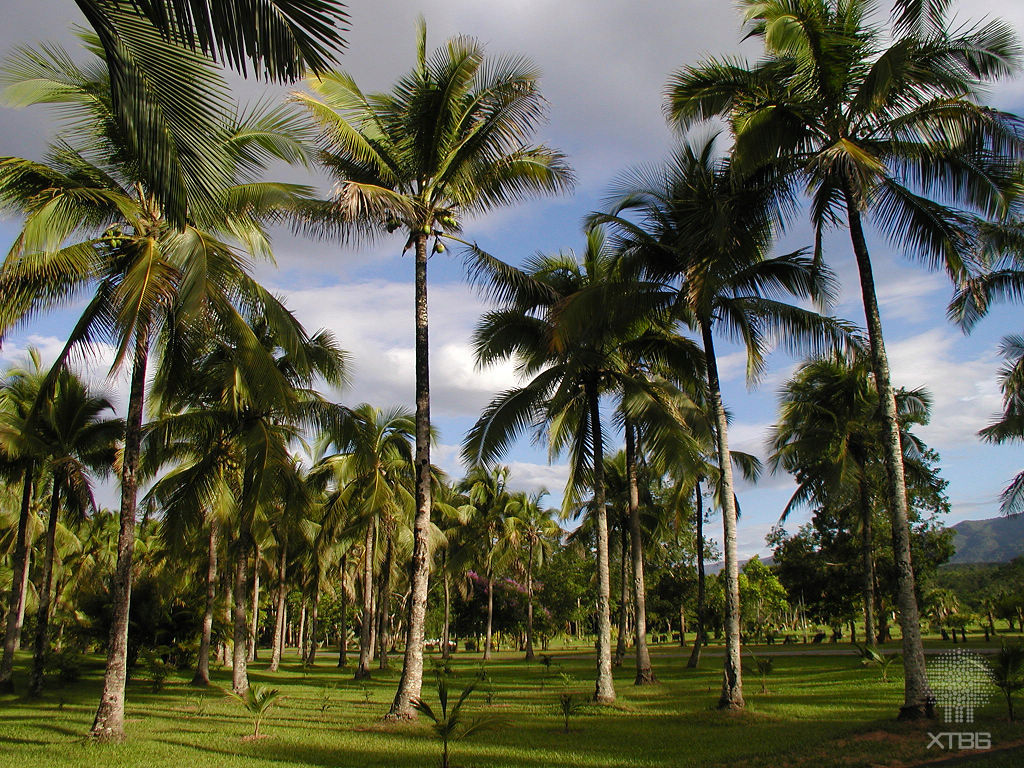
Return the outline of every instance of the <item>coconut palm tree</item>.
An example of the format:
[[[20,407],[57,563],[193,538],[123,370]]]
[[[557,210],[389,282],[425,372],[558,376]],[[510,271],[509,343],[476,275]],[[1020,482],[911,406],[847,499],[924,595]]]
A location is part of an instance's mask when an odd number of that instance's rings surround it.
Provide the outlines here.
[[[798,506],[812,501],[832,509],[852,508],[861,536],[865,632],[869,645],[876,645],[874,613],[874,586],[875,578],[872,528],[878,490],[874,487],[872,468],[877,465],[875,448],[881,438],[877,416],[879,405],[877,390],[869,373],[869,361],[834,358],[813,361],[803,364],[781,391],[780,417],[769,440],[772,451],[769,462],[774,471],[782,467],[796,476],[798,488],[783,511],[780,523]],[[896,398],[901,427],[901,443],[907,472],[919,471],[923,446],[907,429],[910,423],[927,422],[930,398],[924,390],[907,391],[900,389]]]
[[[724,533],[726,596],[726,652],[720,708],[743,708],[740,654],[738,568],[736,549],[736,507],[728,435],[728,420],[722,397],[714,336],[722,333],[746,347],[748,379],[755,378],[762,369],[769,339],[795,350],[804,344],[817,350],[841,342],[846,329],[836,321],[829,322],[817,314],[785,302],[784,298],[825,300],[830,287],[828,275],[815,269],[811,259],[799,253],[768,258],[779,210],[789,202],[785,191],[769,177],[738,183],[729,162],[715,155],[715,137],[684,144],[664,167],[636,170],[622,177],[609,196],[609,211],[591,216],[593,222],[609,224],[619,243],[624,261],[641,276],[642,305],[670,307],[677,317],[700,335],[706,364],[706,391],[713,424],[720,477]]]
[[[124,430],[123,421],[103,416],[114,407],[105,396],[93,393],[78,376],[65,369],[57,378],[53,392],[34,420],[46,471],[51,476],[51,489],[40,584],[29,692],[33,697],[42,693],[44,668],[50,645],[49,628],[54,583],[53,574],[58,517],[62,507],[81,516],[89,509],[96,509],[92,491],[92,473],[105,474],[112,469],[117,451],[117,444]]]
[[[9,369],[0,385],[0,449],[5,479],[21,478],[22,488],[12,565],[12,582],[5,629],[3,657],[0,661],[0,691],[13,692],[13,656],[19,646],[29,579],[29,563],[32,520],[30,513],[38,467],[38,442],[32,438],[35,427],[27,421],[46,373],[37,349],[29,349],[26,364]]]
[[[224,161],[222,145],[210,139],[220,133],[229,101],[226,88],[195,77],[195,58],[181,53],[200,52],[245,74],[248,68],[274,82],[290,82],[302,77],[307,67],[320,73],[333,63],[344,44],[347,15],[340,0],[268,0],[258,3],[217,0],[76,0],[76,5],[94,31],[110,85],[110,120],[116,125],[131,155],[147,170],[156,202],[175,226],[183,227],[192,216],[191,208],[197,205],[215,209],[220,184],[228,179],[217,166]]]
[[[820,261],[823,230],[844,224],[848,227],[860,279],[872,365],[881,397],[885,455],[897,562],[899,615],[903,634],[905,692],[901,718],[923,717],[931,711],[910,553],[908,510],[896,407],[864,224],[869,217],[898,250],[948,272],[956,283],[968,272],[975,215],[993,215],[1006,205],[1013,160],[1023,151],[1012,117],[978,105],[981,88],[1018,68],[1019,48],[1013,29],[999,21],[947,31],[947,3],[901,3],[892,29],[874,23],[875,0],[743,0],[749,36],[764,41],[766,57],[756,65],[712,58],[675,74],[668,85],[667,110],[682,127],[713,116],[725,116],[734,130],[736,163],[745,172],[772,166],[812,198],[810,209],[816,236],[815,258]]]
[[[563,532],[553,517],[555,510],[541,508],[540,501],[547,493],[546,489],[532,493],[518,492],[513,495],[507,508],[507,520],[514,542],[519,544],[520,556],[525,545],[525,558],[518,561],[525,572],[527,590],[526,661],[533,661],[535,657],[533,629],[534,605],[534,574],[536,569],[544,567],[556,547]]]
[[[409,603],[403,672],[389,716],[407,718],[416,716],[412,703],[422,688],[423,633],[429,573],[430,477],[430,440],[427,294],[427,262],[430,239],[436,252],[445,251],[443,237],[459,232],[463,219],[536,195],[558,193],[570,187],[573,179],[561,153],[526,143],[545,113],[536,69],[521,57],[486,58],[481,44],[469,37],[458,37],[428,56],[425,23],[419,21],[417,66],[400,80],[391,93],[365,95],[348,74],[327,72],[307,83],[313,93],[294,96],[321,128],[321,162],[336,181],[335,199],[310,211],[310,228],[323,233],[337,232],[347,240],[362,240],[398,230],[415,255],[416,501],[411,599]]]
[[[195,322],[248,348],[262,386],[287,387],[238,308],[247,307],[272,316],[283,335],[291,319],[279,302],[252,279],[237,243],[254,256],[270,255],[262,222],[293,202],[300,187],[256,181],[264,165],[274,158],[292,161],[305,158],[293,121],[281,110],[240,116],[209,141],[224,143],[226,185],[221,185],[217,210],[192,209],[185,229],[171,227],[148,174],[112,118],[111,86],[102,68],[78,68],[64,51],[52,47],[43,52],[24,52],[13,60],[5,75],[18,83],[21,103],[58,103],[70,132],[53,145],[45,164],[11,157],[0,159],[0,206],[24,219],[23,227],[0,271],[0,335],[38,313],[95,288],[41,391],[47,392],[72,351],[106,338],[115,346],[114,370],[129,364],[131,375],[121,476],[121,527],[107,670],[92,734],[101,739],[123,739],[123,708],[131,570],[144,396],[151,349],[189,337],[180,330]],[[202,58],[191,57],[192,77],[216,87],[219,78]],[[300,348],[301,335],[294,326],[282,344],[293,353]],[[164,356],[180,365],[191,364],[191,350],[185,349]]]
[[[400,406],[386,410],[364,403],[356,407],[335,428],[324,435],[320,456],[311,474],[331,478],[333,489],[326,500],[322,526],[332,540],[351,535],[357,530],[363,532],[362,576],[362,611],[360,635],[360,661],[355,673],[355,679],[369,678],[374,635],[374,569],[380,518],[397,519],[412,501],[410,485],[414,460],[413,447],[416,426],[413,414]]]

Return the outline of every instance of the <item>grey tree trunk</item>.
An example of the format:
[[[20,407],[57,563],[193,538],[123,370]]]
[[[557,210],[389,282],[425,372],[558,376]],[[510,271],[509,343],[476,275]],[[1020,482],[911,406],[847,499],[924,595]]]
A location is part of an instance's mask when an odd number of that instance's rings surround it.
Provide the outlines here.
[[[702,648],[706,641],[705,618],[705,573],[703,524],[704,520],[703,503],[700,477],[695,482],[695,538],[698,582],[697,601],[697,616],[696,639],[687,664],[688,668],[697,668],[699,665]]]
[[[533,578],[534,556],[534,549],[535,543],[531,536],[528,547],[527,578],[527,593],[528,597],[527,610],[526,635],[526,651],[525,660],[529,662],[535,659],[533,636]]]
[[[283,543],[279,543],[278,572],[279,580],[276,598],[276,611],[271,662],[268,671],[276,672],[279,668],[283,650],[285,629],[286,595],[287,565],[287,551]]]
[[[347,663],[348,603],[348,595],[346,589],[347,552],[341,556],[340,566],[341,578],[340,594],[341,608],[340,612],[339,643],[339,653],[338,668],[345,667]]]
[[[629,517],[635,605],[636,667],[635,685],[644,685],[657,682],[652,669],[647,642],[646,593],[643,552],[643,543],[639,509],[639,495],[637,469],[636,435],[634,426],[627,420],[625,425],[627,478],[629,490]]]
[[[28,461],[24,469],[22,497],[15,548],[12,565],[12,583],[10,593],[2,659],[0,659],[0,693],[8,693],[14,691],[13,674],[14,654],[19,647],[23,621],[29,571],[29,518],[33,486],[34,462]]]
[[[213,617],[215,608],[217,576],[217,559],[218,525],[215,516],[210,514],[210,529],[208,539],[208,565],[206,583],[206,601],[203,620],[201,639],[198,655],[196,671],[191,682],[195,686],[208,686],[210,682],[209,670]]]
[[[431,513],[430,444],[430,400],[427,296],[427,236],[423,233],[415,235],[415,318],[416,428],[415,487],[416,513],[414,523],[414,542],[410,573],[410,594],[402,675],[388,717],[409,719],[414,718],[416,712],[412,705],[413,700],[419,697],[422,688],[424,631],[429,575],[429,533]]]
[[[901,442],[895,399],[885,347],[871,263],[862,228],[860,212],[857,208],[852,193],[847,189],[846,200],[850,233],[860,278],[871,356],[882,412],[882,422],[885,433],[882,447],[887,480],[895,565],[897,573],[897,603],[901,630],[904,673],[904,702],[899,713],[899,720],[909,720],[934,716],[931,691],[927,677],[920,627],[919,610],[915,593],[915,576],[911,560],[909,519]]]
[[[260,550],[258,544],[254,548],[252,587],[252,620],[248,642],[248,660],[252,662],[257,660],[257,639],[259,619],[259,610],[260,578],[259,574],[260,566]]]
[[[597,533],[597,617],[598,621],[597,646],[597,670],[594,701],[599,704],[608,704],[616,701],[612,674],[610,600],[609,546],[607,516],[605,499],[602,431],[600,421],[599,393],[596,382],[587,382],[586,390],[590,415],[593,452],[594,509]]]
[[[298,628],[297,643],[297,655],[300,661],[305,658],[306,619],[307,615],[307,603],[304,594],[301,598],[301,604]]]
[[[37,622],[33,646],[33,662],[29,687],[29,696],[40,697],[44,684],[44,671],[46,658],[49,652],[49,628],[51,593],[53,589],[53,569],[55,554],[55,537],[59,512],[61,485],[59,475],[55,474],[53,481],[51,500],[45,539],[43,570],[38,597]]]
[[[450,579],[447,570],[447,553],[445,553],[445,559],[442,569],[443,597],[444,597],[442,639],[442,658],[447,660],[451,657],[450,642],[450,607],[451,603],[450,592]]]
[[[362,606],[360,632],[360,649],[358,665],[354,675],[354,679],[368,679],[370,675],[370,666],[372,658],[373,602],[373,570],[374,548],[374,526],[372,522],[367,527],[364,543],[364,555],[362,581]]]
[[[487,574],[487,592],[488,596],[486,629],[483,656],[485,662],[491,658],[492,646],[493,595],[493,579],[489,568]]]
[[[729,446],[727,418],[722,400],[713,340],[710,325],[704,323],[701,328],[705,351],[710,401],[716,430],[718,460],[722,486],[721,490],[724,537],[725,603],[725,626],[726,646],[724,660],[722,692],[718,704],[719,708],[737,710],[745,707],[742,689],[742,673],[740,653],[740,604],[739,599],[735,495]]]
[[[127,674],[127,640],[132,581],[132,566],[135,532],[139,455],[141,444],[144,397],[147,367],[149,332],[147,327],[137,334],[129,396],[123,452],[121,480],[120,521],[117,562],[113,579],[111,623],[105,672],[99,704],[90,733],[96,739],[113,741],[124,740],[124,703]]]
[[[869,645],[876,646],[877,640],[875,632],[874,609],[874,569],[872,519],[872,507],[866,481],[862,479],[859,484],[861,513],[862,517],[861,526],[862,550],[864,617],[866,638]]]
[[[250,535],[244,522],[239,533],[234,574],[233,593],[233,638],[232,661],[232,691],[237,694],[244,694],[249,686],[247,674],[248,642],[248,594],[247,563],[250,544]]]
[[[382,566],[381,581],[381,588],[378,601],[378,645],[379,669],[384,670],[389,669],[388,646],[389,640],[390,600],[392,585],[391,575],[394,556],[394,531],[389,523],[385,528],[387,539],[384,562]]]
[[[620,534],[620,603],[618,612],[616,649],[612,660],[613,668],[621,666],[624,661],[626,650],[628,594],[627,563],[629,545],[628,540],[629,535],[626,520],[622,519],[619,526]]]
[[[315,665],[318,646],[318,610],[320,594],[318,579],[314,584],[313,591],[312,607],[310,612],[308,652],[305,658],[306,664],[311,666]]]

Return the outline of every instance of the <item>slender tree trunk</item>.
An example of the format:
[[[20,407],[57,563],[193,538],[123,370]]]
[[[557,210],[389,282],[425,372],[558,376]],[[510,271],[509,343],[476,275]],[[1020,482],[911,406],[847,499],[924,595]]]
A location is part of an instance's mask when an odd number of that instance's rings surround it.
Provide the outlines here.
[[[875,633],[874,608],[874,565],[873,554],[872,507],[866,481],[862,479],[859,484],[860,502],[862,518],[861,532],[863,579],[863,586],[864,616],[866,641],[873,647],[877,645],[877,639]]]
[[[305,656],[306,649],[305,645],[306,631],[307,601],[304,593],[301,598],[301,604],[297,636],[297,655],[301,663]]]
[[[28,461],[24,469],[22,501],[19,516],[16,542],[12,565],[12,582],[9,600],[3,654],[0,664],[0,693],[14,692],[13,667],[14,655],[20,644],[29,571],[29,518],[33,486],[34,462]]]
[[[919,623],[919,610],[915,594],[915,576],[911,560],[909,520],[902,451],[895,399],[885,347],[871,264],[862,228],[860,212],[848,187],[846,197],[850,233],[859,272],[872,361],[882,412],[882,423],[886,432],[882,447],[887,479],[895,564],[897,575],[897,602],[901,630],[904,671],[904,703],[899,712],[899,719],[904,720],[933,716],[932,694],[928,682]]]
[[[627,477],[629,489],[629,518],[635,603],[636,663],[635,685],[644,685],[656,682],[650,659],[647,642],[646,593],[642,534],[639,510],[639,496],[637,470],[637,456],[636,435],[634,426],[627,420],[625,425]]]
[[[628,548],[629,550],[628,537],[629,533],[627,527],[626,520],[622,519],[619,526],[620,536],[620,599],[619,604],[616,648],[612,663],[614,668],[622,665],[626,654],[627,626],[628,590],[627,568]]]
[[[278,570],[279,580],[276,598],[276,613],[271,662],[268,670],[275,673],[279,668],[283,650],[285,630],[287,559],[287,550],[283,543],[279,543]]]
[[[319,579],[315,579],[313,587],[313,592],[312,607],[310,612],[308,653],[305,658],[306,664],[310,666],[315,665],[318,646],[318,611],[320,595],[319,584]]]
[[[370,675],[370,666],[372,658],[373,602],[373,570],[374,548],[374,526],[372,522],[367,526],[364,543],[364,556],[362,580],[362,606],[360,632],[360,650],[358,666],[353,679],[368,679]]]
[[[348,601],[348,596],[346,588],[347,553],[342,555],[340,563],[341,579],[340,593],[341,609],[339,633],[339,653],[338,668],[345,667],[347,663]]]
[[[59,476],[55,474],[53,481],[50,507],[45,539],[45,547],[43,569],[38,597],[37,622],[33,648],[33,663],[29,687],[29,695],[35,697],[41,695],[44,684],[44,671],[46,658],[49,652],[49,629],[51,594],[53,587],[53,570],[55,555],[55,537],[59,512],[61,485]]]
[[[492,628],[493,624],[493,577],[489,568],[487,574],[487,592],[488,596],[486,629],[483,656],[484,661],[490,660],[491,656],[493,636]]]
[[[252,586],[252,622],[248,642],[248,660],[252,662],[257,660],[258,653],[257,646],[257,640],[259,620],[260,570],[260,550],[258,545],[254,545],[253,571]]]
[[[528,597],[527,610],[526,635],[526,651],[525,660],[528,662],[533,661],[535,657],[533,635],[533,587],[534,543],[532,536],[529,541],[528,550],[527,575],[527,593]]]
[[[443,611],[442,646],[442,658],[446,660],[450,658],[451,654],[450,647],[451,638],[450,631],[450,578],[447,569],[447,553],[445,551],[443,565],[441,570],[444,602]]]
[[[722,510],[724,534],[725,586],[725,625],[726,645],[724,663],[722,691],[718,706],[723,709],[742,709],[745,705],[742,689],[742,672],[740,654],[740,609],[739,596],[736,522],[737,518],[732,470],[728,438],[727,419],[722,399],[711,327],[705,323],[701,329],[704,343],[709,389],[710,403],[716,428],[719,467],[722,487]]]
[[[244,694],[249,686],[247,672],[248,644],[248,608],[247,603],[249,587],[247,576],[247,563],[250,546],[250,534],[247,523],[243,522],[240,526],[234,574],[233,593],[233,638],[232,661],[232,691],[237,694]]]
[[[430,439],[430,399],[428,347],[427,279],[427,235],[418,233],[415,237],[415,316],[416,430],[415,487],[416,513],[414,523],[414,542],[410,574],[410,594],[402,675],[389,714],[389,718],[413,718],[416,714],[411,702],[419,696],[422,688],[424,628],[427,600],[429,573],[429,534],[431,514]]]
[[[384,670],[389,668],[388,649],[389,637],[390,600],[392,585],[391,575],[394,556],[394,532],[390,523],[384,527],[387,538],[384,561],[381,576],[381,589],[378,602],[379,606],[378,625],[379,669]]]
[[[113,579],[111,623],[105,672],[99,704],[90,735],[101,740],[124,740],[124,703],[127,674],[127,643],[132,581],[132,564],[135,535],[138,469],[142,432],[143,411],[148,355],[149,329],[144,327],[137,335],[128,405],[122,463],[119,536],[117,563]]]
[[[697,668],[699,664],[702,648],[706,643],[705,612],[705,573],[703,524],[704,520],[703,503],[700,478],[698,477],[695,483],[695,518],[697,574],[697,616],[696,639],[687,664],[688,668]]]
[[[604,460],[600,414],[599,395],[596,382],[587,382],[586,393],[590,414],[593,454],[594,509],[597,533],[597,672],[594,699],[597,704],[609,704],[616,700],[612,675],[610,599],[609,547],[607,516],[604,481]]]
[[[211,513],[210,518],[208,542],[208,563],[206,585],[206,600],[203,621],[200,647],[198,653],[197,668],[192,680],[192,686],[206,686],[210,684],[209,668],[213,618],[216,598],[217,573],[217,559],[218,525],[215,516]]]

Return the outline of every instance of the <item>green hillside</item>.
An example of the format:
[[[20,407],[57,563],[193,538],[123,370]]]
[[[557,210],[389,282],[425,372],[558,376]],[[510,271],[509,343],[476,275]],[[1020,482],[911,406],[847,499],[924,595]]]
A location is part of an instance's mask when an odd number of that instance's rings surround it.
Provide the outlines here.
[[[956,552],[950,562],[956,564],[1007,562],[1018,556],[1024,555],[1024,515],[1013,517],[1000,517],[982,520],[961,522],[951,528],[957,533],[954,542]]]

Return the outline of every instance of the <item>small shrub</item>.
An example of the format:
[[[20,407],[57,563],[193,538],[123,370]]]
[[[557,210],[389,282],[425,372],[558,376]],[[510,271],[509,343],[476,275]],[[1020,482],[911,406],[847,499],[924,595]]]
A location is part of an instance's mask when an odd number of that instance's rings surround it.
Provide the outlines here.
[[[260,728],[262,721],[266,715],[273,707],[280,694],[279,689],[269,689],[265,686],[258,684],[251,684],[243,694],[239,694],[228,691],[229,695],[241,702],[251,717],[253,724],[253,733],[251,738],[256,739],[260,738]]]
[[[160,692],[164,686],[168,677],[175,667],[164,659],[168,650],[166,646],[159,646],[155,648],[144,648],[140,654],[146,676],[151,681],[151,690],[155,693]]]
[[[463,689],[456,703],[449,708],[448,674],[441,673],[437,675],[437,689],[440,708],[440,712],[435,712],[426,701],[421,698],[414,699],[412,703],[414,708],[428,717],[433,723],[433,729],[441,742],[442,751],[441,768],[450,768],[450,743],[467,737],[498,722],[495,718],[489,717],[476,718],[466,725],[462,721],[462,707],[475,688],[475,682]]]
[[[582,711],[586,704],[584,695],[571,692],[567,689],[577,681],[573,675],[566,673],[560,673],[563,687],[563,691],[559,695],[559,709],[564,721],[564,732],[569,734],[570,726],[570,718]]]
[[[1007,705],[1009,718],[1012,723],[1015,719],[1013,704],[1013,695],[1024,688],[1024,644],[1008,645],[1004,643],[1001,648],[989,662],[990,673],[993,684],[1003,692]]]
[[[887,654],[869,646],[857,644],[856,646],[862,655],[861,662],[863,666],[876,666],[880,668],[882,675],[882,682],[888,682],[888,670],[891,665],[897,661],[900,657],[899,653]]]
[[[66,650],[58,653],[52,653],[47,656],[44,667],[45,674],[55,678],[61,686],[73,684],[81,678],[83,659],[81,654],[70,650]]]
[[[317,707],[320,713],[321,717],[325,717],[330,708],[334,707],[333,694],[333,690],[334,686],[330,685],[325,685],[320,690]]]

